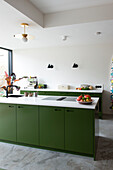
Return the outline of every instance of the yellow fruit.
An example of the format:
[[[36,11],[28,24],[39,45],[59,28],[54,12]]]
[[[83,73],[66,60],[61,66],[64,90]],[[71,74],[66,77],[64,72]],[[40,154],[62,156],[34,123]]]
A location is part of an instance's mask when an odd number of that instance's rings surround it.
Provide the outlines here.
[[[89,86],[89,89],[92,90],[93,90],[93,86]]]

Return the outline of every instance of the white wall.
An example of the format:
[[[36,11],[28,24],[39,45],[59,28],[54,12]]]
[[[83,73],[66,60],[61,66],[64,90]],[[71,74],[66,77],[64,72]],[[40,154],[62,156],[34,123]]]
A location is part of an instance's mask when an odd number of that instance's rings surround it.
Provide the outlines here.
[[[110,87],[110,65],[113,52],[113,44],[105,44],[101,45],[89,45],[79,46],[61,47],[33,49],[21,50],[14,50],[14,56],[13,54],[14,60],[14,69],[13,69],[17,76],[17,77],[26,76],[24,75],[31,76],[37,76],[39,81],[39,83],[47,83],[49,88],[57,88],[58,83],[59,84],[66,84],[71,85],[72,88],[75,88],[77,84],[78,85],[82,83],[95,84],[104,84],[104,98],[103,109],[104,113],[110,113],[110,108],[109,110],[110,102],[110,95],[109,91]],[[48,64],[52,64],[56,67],[52,70],[48,70],[47,67]],[[72,69],[72,65],[74,62],[78,64],[78,68],[74,70]]]

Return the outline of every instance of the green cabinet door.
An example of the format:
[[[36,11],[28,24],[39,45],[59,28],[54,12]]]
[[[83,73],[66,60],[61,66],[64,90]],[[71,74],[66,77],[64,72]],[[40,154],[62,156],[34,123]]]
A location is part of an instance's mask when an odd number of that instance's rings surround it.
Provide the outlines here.
[[[64,149],[64,108],[43,106],[40,106],[39,108],[40,126],[40,145],[42,146],[54,148],[59,149]]]
[[[0,104],[0,139],[5,140],[14,141],[15,143],[16,139],[16,106],[11,104],[12,105],[8,104]]]
[[[39,144],[39,140],[38,125],[38,107],[36,106],[21,105],[17,105],[17,142],[19,142],[29,144],[37,145]]]
[[[94,112],[93,110],[83,109],[75,109],[71,108],[73,109],[65,109],[65,149],[69,151],[74,151],[80,153],[91,154],[95,154],[93,153],[94,151],[94,121],[93,123],[94,117]]]

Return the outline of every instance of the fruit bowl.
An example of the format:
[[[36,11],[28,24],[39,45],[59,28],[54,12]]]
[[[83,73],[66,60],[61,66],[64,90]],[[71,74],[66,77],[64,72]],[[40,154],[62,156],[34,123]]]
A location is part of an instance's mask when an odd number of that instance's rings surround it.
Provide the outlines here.
[[[92,104],[92,101],[87,102],[85,101],[78,101],[78,103],[83,104],[87,104],[85,105],[89,104]]]
[[[77,98],[78,103],[83,104],[92,104],[92,100],[90,95],[83,95],[85,96],[81,95]]]

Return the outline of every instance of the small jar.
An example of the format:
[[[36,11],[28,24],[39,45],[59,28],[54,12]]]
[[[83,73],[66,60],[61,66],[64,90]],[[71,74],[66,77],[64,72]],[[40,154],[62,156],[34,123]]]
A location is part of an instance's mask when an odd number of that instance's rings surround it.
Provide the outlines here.
[[[36,98],[38,94],[36,93],[38,92],[35,92],[35,96]]]
[[[29,93],[29,97],[32,97],[33,95],[33,93]]]
[[[27,97],[28,97],[28,92],[24,92],[24,96]]]

